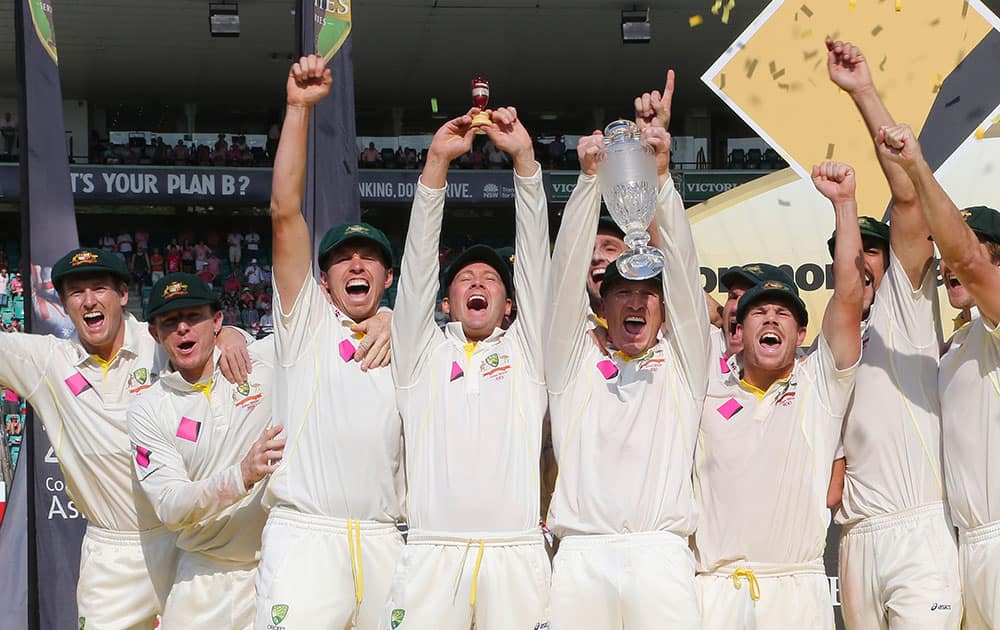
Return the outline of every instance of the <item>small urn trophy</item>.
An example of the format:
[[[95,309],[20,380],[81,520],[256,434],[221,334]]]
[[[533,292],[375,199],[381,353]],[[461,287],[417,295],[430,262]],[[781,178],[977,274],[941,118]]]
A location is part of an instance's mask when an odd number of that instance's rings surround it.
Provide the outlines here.
[[[649,239],[648,228],[653,219],[659,189],[656,163],[653,148],[640,139],[640,131],[637,125],[631,121],[619,119],[609,124],[604,131],[604,150],[598,159],[598,184],[605,203],[612,217],[625,234],[624,240],[629,249],[619,256],[616,263],[622,276],[632,280],[642,280],[657,276],[663,269],[664,257],[661,251],[648,245]]]
[[[481,77],[476,77],[471,82],[471,91],[473,104],[482,111],[474,117],[471,126],[476,129],[475,133],[481,135],[486,133],[482,127],[493,125],[489,115],[485,110],[490,96],[490,89],[488,81]]]

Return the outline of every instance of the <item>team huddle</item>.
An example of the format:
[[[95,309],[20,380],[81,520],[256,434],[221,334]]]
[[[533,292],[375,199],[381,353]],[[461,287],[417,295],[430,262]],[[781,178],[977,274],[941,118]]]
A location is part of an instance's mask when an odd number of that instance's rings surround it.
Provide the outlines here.
[[[412,206],[394,311],[378,306],[393,281],[393,252],[386,235],[367,223],[343,224],[328,231],[315,251],[302,212],[311,108],[328,94],[333,79],[320,58],[304,57],[292,66],[272,188],[274,334],[259,341],[223,325],[217,295],[197,275],[171,273],[154,284],[142,324],[126,312],[128,271],[115,255],[88,247],[70,252],[52,268],[52,281],[78,333],[71,341],[28,334],[0,334],[0,381],[26,396],[46,428],[77,507],[87,518],[77,595],[81,630],[174,628],[422,630],[833,629],[832,598],[822,562],[831,507],[843,529],[839,560],[842,609],[847,628],[1000,628],[1000,213],[984,206],[958,210],[937,183],[910,128],[894,121],[874,89],[865,57],[851,44],[827,40],[830,79],[853,98],[870,132],[893,198],[888,223],[858,214],[853,168],[833,161],[813,166],[812,182],[834,209],[835,231],[829,242],[836,287],[824,313],[809,313],[790,275],[766,262],[749,262],[721,276],[729,297],[721,306],[705,294],[690,223],[669,172],[672,71],[664,88],[635,99],[636,122],[656,158],[660,187],[650,237],[666,256],[662,275],[638,282],[622,275],[613,261],[625,248],[621,229],[602,215],[597,176],[604,139],[598,131],[578,142],[581,170],[552,249],[541,167],[515,108],[492,109],[486,135],[513,162],[516,224],[514,264],[487,245],[472,245],[441,273],[439,256],[448,166],[472,147],[476,108],[442,125],[433,138]],[[963,315],[946,344],[938,312],[936,243],[949,300]],[[802,350],[810,316],[822,319],[810,350]],[[441,309],[451,321],[439,329],[434,315],[442,287]]]

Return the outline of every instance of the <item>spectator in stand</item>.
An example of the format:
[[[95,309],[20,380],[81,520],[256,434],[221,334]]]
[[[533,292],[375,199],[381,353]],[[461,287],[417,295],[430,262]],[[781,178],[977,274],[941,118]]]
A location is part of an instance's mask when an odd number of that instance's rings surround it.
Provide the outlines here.
[[[6,307],[9,301],[9,288],[10,278],[6,267],[0,267],[0,307]]]
[[[224,166],[226,157],[229,150],[229,146],[225,139],[225,134],[220,133],[212,151],[210,157],[213,165],[220,166]]]
[[[21,323],[20,319],[16,318],[12,318],[11,323],[9,327],[9,332],[24,332],[24,328],[22,323]]]
[[[14,419],[9,420],[6,424],[6,431],[9,436],[17,436],[21,435],[23,430],[23,426],[21,421],[19,417]]]
[[[5,155],[12,156],[17,134],[17,126],[16,121],[13,117],[10,111],[4,113],[2,122],[0,122],[0,135],[2,137]]]
[[[221,274],[221,260],[214,251],[210,250],[209,253],[206,266],[207,270],[212,273],[214,277],[219,277]]]
[[[156,283],[164,274],[164,266],[165,262],[164,258],[160,252],[159,248],[153,248],[153,252],[150,258],[150,276],[151,283]]]
[[[242,249],[243,235],[238,232],[230,232],[227,237],[227,242],[229,246],[229,260],[234,266],[239,264],[242,259]]]
[[[272,162],[274,159],[280,137],[280,125],[276,122],[271,125],[268,131],[267,137],[266,150],[267,156]]]
[[[181,247],[175,241],[167,246],[166,263],[166,273],[175,273],[181,270]]]
[[[208,257],[210,250],[203,239],[198,241],[194,247],[195,265],[195,271],[199,272],[207,266],[208,262]]]
[[[174,165],[182,166],[187,164],[190,156],[189,150],[182,139],[178,139],[177,143],[173,149]]]
[[[150,279],[151,261],[144,247],[138,250],[132,257],[129,263],[129,267],[133,281],[138,288],[145,286],[150,283]]]
[[[194,273],[194,249],[189,240],[184,240],[181,250],[181,271],[188,273]]]
[[[263,286],[257,290],[255,306],[259,312],[270,308],[271,302],[271,296]]]
[[[547,147],[548,156],[550,165],[554,167],[562,164],[566,148],[563,139],[563,135],[558,135]]]
[[[235,142],[229,149],[226,153],[226,165],[237,165],[239,161],[240,157],[240,150],[237,144]]]
[[[198,271],[197,276],[206,282],[209,287],[214,289],[213,283],[216,276],[205,266]]]
[[[126,259],[133,252],[133,239],[131,233],[124,231],[118,235],[116,240],[118,251],[125,255]]]
[[[508,163],[508,158],[506,153],[498,149],[492,141],[486,143],[486,154],[489,168],[493,169],[506,168]]]
[[[244,243],[246,248],[247,256],[251,258],[256,258],[260,250],[261,237],[260,234],[255,231],[249,231],[244,238]]]
[[[410,147],[406,147],[403,152],[403,167],[409,169],[413,169],[417,167],[418,158],[417,153],[414,149]]]
[[[274,326],[273,321],[272,311],[269,305],[262,313],[260,317],[259,326],[261,332],[272,332]]]
[[[378,166],[378,162],[380,158],[379,153],[375,146],[374,142],[370,142],[368,147],[361,152],[360,158],[362,167],[367,168],[375,168]]]
[[[485,168],[486,160],[486,156],[481,145],[479,146],[473,145],[471,152],[469,155],[469,167],[475,169],[480,169]]]
[[[170,147],[164,142],[162,137],[156,137],[154,157],[153,159],[154,164],[161,165],[168,164],[171,153],[172,153]]]
[[[177,241],[181,243],[191,243],[195,241],[194,234],[189,231],[178,233],[177,237]]]
[[[203,144],[198,146],[195,152],[195,160],[198,166],[209,166],[212,162],[212,154],[208,146]]]
[[[18,415],[20,412],[20,396],[14,391],[12,389],[6,388],[3,395],[3,414],[4,418],[10,415]]]
[[[224,290],[227,295],[234,296],[238,293],[242,285],[236,270],[234,269],[224,283]]]
[[[224,325],[229,326],[240,326],[241,322],[240,313],[234,304],[230,303],[225,307],[224,318]]]
[[[149,251],[149,232],[143,228],[138,228],[135,233],[135,245],[136,249]]]
[[[272,271],[270,265],[263,265],[261,273],[261,280],[262,284],[265,288],[269,290],[271,286],[272,282]]]
[[[115,251],[116,245],[116,240],[109,232],[105,232],[99,239],[98,244],[101,249],[108,251]]]
[[[21,274],[19,272],[15,274],[14,278],[10,280],[9,285],[9,291],[11,295],[15,297],[19,297],[23,295],[23,286],[21,278]]]
[[[249,308],[244,308],[241,312],[241,320],[243,328],[255,334],[259,321],[259,312],[252,306]]]
[[[253,288],[257,288],[261,283],[261,270],[257,263],[257,259],[254,257],[244,271],[244,276],[248,285]]]

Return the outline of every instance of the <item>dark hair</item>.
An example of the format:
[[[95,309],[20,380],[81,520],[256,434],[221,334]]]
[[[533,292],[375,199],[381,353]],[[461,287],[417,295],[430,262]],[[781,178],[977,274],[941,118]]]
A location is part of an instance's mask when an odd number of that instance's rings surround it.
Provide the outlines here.
[[[61,300],[65,301],[64,290],[65,284],[69,279],[82,277],[87,278],[95,278],[106,277],[110,278],[115,289],[120,293],[126,293],[128,290],[128,279],[117,275],[109,271],[99,270],[98,271],[78,273],[63,278],[56,283],[55,288]],[[120,288],[124,285],[124,291]]]
[[[977,234],[979,241],[984,244],[991,259],[992,264],[996,265],[1000,265],[1000,243],[998,243],[981,235]]]

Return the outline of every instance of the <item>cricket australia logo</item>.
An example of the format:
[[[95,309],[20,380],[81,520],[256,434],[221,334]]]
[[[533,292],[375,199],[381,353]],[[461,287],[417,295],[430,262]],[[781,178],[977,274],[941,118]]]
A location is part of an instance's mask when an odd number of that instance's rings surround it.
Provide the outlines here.
[[[503,355],[496,353],[492,353],[483,360],[480,366],[481,377],[488,378],[498,381],[503,380],[511,367],[508,355]]]
[[[402,623],[404,619],[405,615],[405,609],[395,609],[391,611],[390,624],[392,630],[396,630]]]
[[[139,368],[132,372],[129,377],[127,385],[130,394],[136,394],[151,387],[149,370],[146,368]]]
[[[83,250],[74,255],[71,259],[70,263],[73,267],[83,264],[92,264],[98,262],[98,255],[87,250]]]
[[[168,299],[179,296],[188,294],[188,285],[179,281],[175,281],[168,284],[164,289],[162,295],[163,299]]]
[[[289,611],[289,605],[285,604],[276,604],[271,607],[271,619],[274,625],[268,625],[268,630],[279,630],[282,628],[279,625],[286,617]]]
[[[232,400],[236,407],[240,407],[249,410],[255,408],[261,401],[263,396],[262,391],[262,386],[258,383],[251,383],[248,381],[237,386],[232,393]]]

